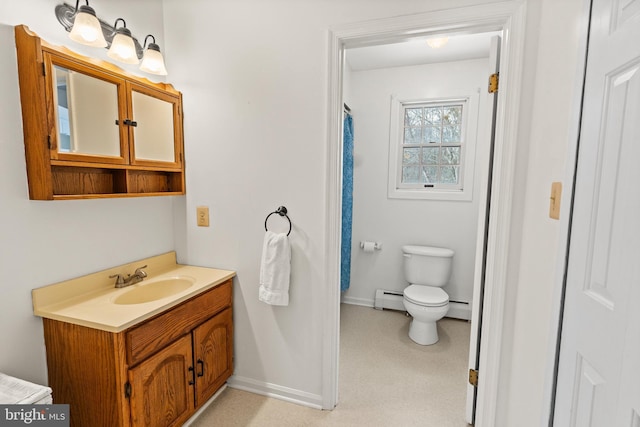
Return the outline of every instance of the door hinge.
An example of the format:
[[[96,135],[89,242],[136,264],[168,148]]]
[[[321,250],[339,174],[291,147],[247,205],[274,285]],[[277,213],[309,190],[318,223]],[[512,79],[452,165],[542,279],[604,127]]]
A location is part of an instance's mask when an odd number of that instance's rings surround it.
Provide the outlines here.
[[[488,92],[490,93],[494,93],[498,91],[499,87],[499,73],[495,73],[491,75],[490,75],[489,79]]]
[[[51,150],[52,148],[52,140],[51,135],[47,135],[47,141],[48,149]]]
[[[469,369],[469,382],[472,386],[477,387],[478,385],[478,371],[474,369]]]
[[[125,397],[126,398],[130,398],[131,394],[131,384],[128,382],[126,382],[124,387]]]
[[[42,70],[43,76],[47,77],[46,76],[47,74],[46,69],[46,65],[43,61],[42,64]]]

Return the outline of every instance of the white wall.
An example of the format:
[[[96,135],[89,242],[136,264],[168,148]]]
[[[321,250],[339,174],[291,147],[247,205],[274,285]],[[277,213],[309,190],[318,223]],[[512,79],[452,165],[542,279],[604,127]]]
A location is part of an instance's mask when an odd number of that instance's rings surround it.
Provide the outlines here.
[[[0,335],[0,372],[40,383],[47,383],[45,355],[41,319],[32,315],[31,289],[168,251],[174,249],[173,205],[183,203],[184,197],[160,197],[129,199],[64,201],[30,201],[28,195],[13,25],[25,24],[46,40],[75,50],[78,46],[71,41],[54,15],[54,7],[59,2],[48,0],[25,0],[18,2],[0,2],[0,11],[0,121],[0,241],[2,245],[0,268],[2,275],[0,282]],[[90,2],[99,16],[114,20],[118,16],[123,16],[134,34],[139,37],[154,32],[159,40],[163,40],[162,6],[157,2],[147,1],[138,2],[95,0]],[[106,50],[86,48],[85,53],[106,58]]]
[[[445,63],[350,72],[350,101],[354,122],[354,193],[351,286],[342,296],[345,302],[373,305],[376,289],[401,291],[408,285],[403,276],[403,260],[401,247],[408,244],[445,247],[455,250],[452,275],[445,289],[452,301],[472,302],[480,185],[486,185],[489,156],[489,142],[486,123],[487,105],[485,88],[488,76],[488,59],[477,59]],[[474,131],[467,134],[468,149],[475,145],[475,178],[464,181],[473,184],[473,196],[471,201],[417,200],[387,198],[391,94],[407,99],[422,99],[457,96],[475,96],[480,97],[476,111],[467,110],[467,114],[473,114]],[[358,244],[365,240],[383,243],[382,250],[366,254]]]
[[[245,378],[272,391],[295,395],[308,402],[316,402],[322,392],[322,330],[324,286],[339,286],[326,281],[325,234],[327,124],[327,29],[334,25],[484,3],[480,0],[422,0],[325,2],[283,0],[195,1],[164,0],[167,50],[171,52],[171,80],[184,91],[187,180],[186,226],[183,257],[190,263],[221,266],[239,271],[235,291],[236,377]],[[579,77],[575,24],[584,4],[582,0],[532,0],[527,7],[526,49],[522,90],[522,107],[517,144],[518,159],[511,234],[509,289],[506,298],[504,345],[502,354],[500,400],[497,405],[499,426],[537,425],[545,404],[543,386],[548,369],[550,313],[539,306],[557,285],[556,273],[562,265],[555,255],[563,229],[547,219],[549,183],[565,170],[566,155],[559,152],[569,144],[570,112],[577,105],[573,85],[551,96],[544,82],[556,77],[564,84]],[[291,238],[293,249],[290,307],[267,307],[257,301],[258,272],[264,217],[282,203],[289,208],[294,227]],[[195,206],[202,204],[211,206],[212,228],[199,230],[195,225]],[[528,164],[529,149],[534,137],[537,153],[549,148],[560,155]],[[534,126],[553,131],[544,139],[530,133]],[[523,314],[516,312],[528,304],[523,295],[535,292],[537,296]],[[536,280],[519,275],[521,271],[537,269]],[[534,360],[532,369],[515,373],[513,369]],[[519,417],[523,412],[508,409],[526,405],[528,417]],[[550,12],[559,3],[559,15]],[[536,249],[545,245],[545,254]]]

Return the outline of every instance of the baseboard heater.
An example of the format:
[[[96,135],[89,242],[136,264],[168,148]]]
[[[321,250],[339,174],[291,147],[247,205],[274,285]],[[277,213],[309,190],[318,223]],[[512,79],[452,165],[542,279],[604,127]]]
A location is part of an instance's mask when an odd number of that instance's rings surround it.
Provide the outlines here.
[[[374,308],[378,310],[389,309],[406,311],[403,304],[403,293],[401,292],[385,290],[381,289],[377,289],[376,292],[374,304]]]
[[[406,311],[403,304],[403,293],[401,292],[381,289],[377,289],[376,291],[374,303],[374,308],[378,310],[389,309],[393,310]],[[449,300],[450,306],[446,317],[469,320],[471,316],[470,304],[467,302]]]

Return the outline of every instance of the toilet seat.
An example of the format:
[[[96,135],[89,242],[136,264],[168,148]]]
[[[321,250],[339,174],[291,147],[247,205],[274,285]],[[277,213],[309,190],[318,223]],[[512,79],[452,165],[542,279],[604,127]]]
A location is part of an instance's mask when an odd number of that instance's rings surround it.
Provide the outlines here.
[[[439,287],[434,287],[418,285],[411,285],[404,289],[403,294],[405,299],[410,302],[421,306],[430,307],[439,307],[446,306],[449,302],[449,295]]]

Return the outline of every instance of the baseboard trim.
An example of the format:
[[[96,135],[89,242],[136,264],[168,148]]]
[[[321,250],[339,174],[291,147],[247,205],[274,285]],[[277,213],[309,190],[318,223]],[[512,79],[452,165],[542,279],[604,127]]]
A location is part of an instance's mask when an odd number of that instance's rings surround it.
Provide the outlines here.
[[[373,307],[374,305],[374,299],[360,298],[346,296],[342,296],[341,298],[341,302],[344,303],[353,305],[357,305],[369,307]]]
[[[322,395],[310,393],[299,390],[281,386],[244,377],[234,375],[227,380],[227,385],[232,388],[250,392],[308,407],[321,410],[322,408]]]

